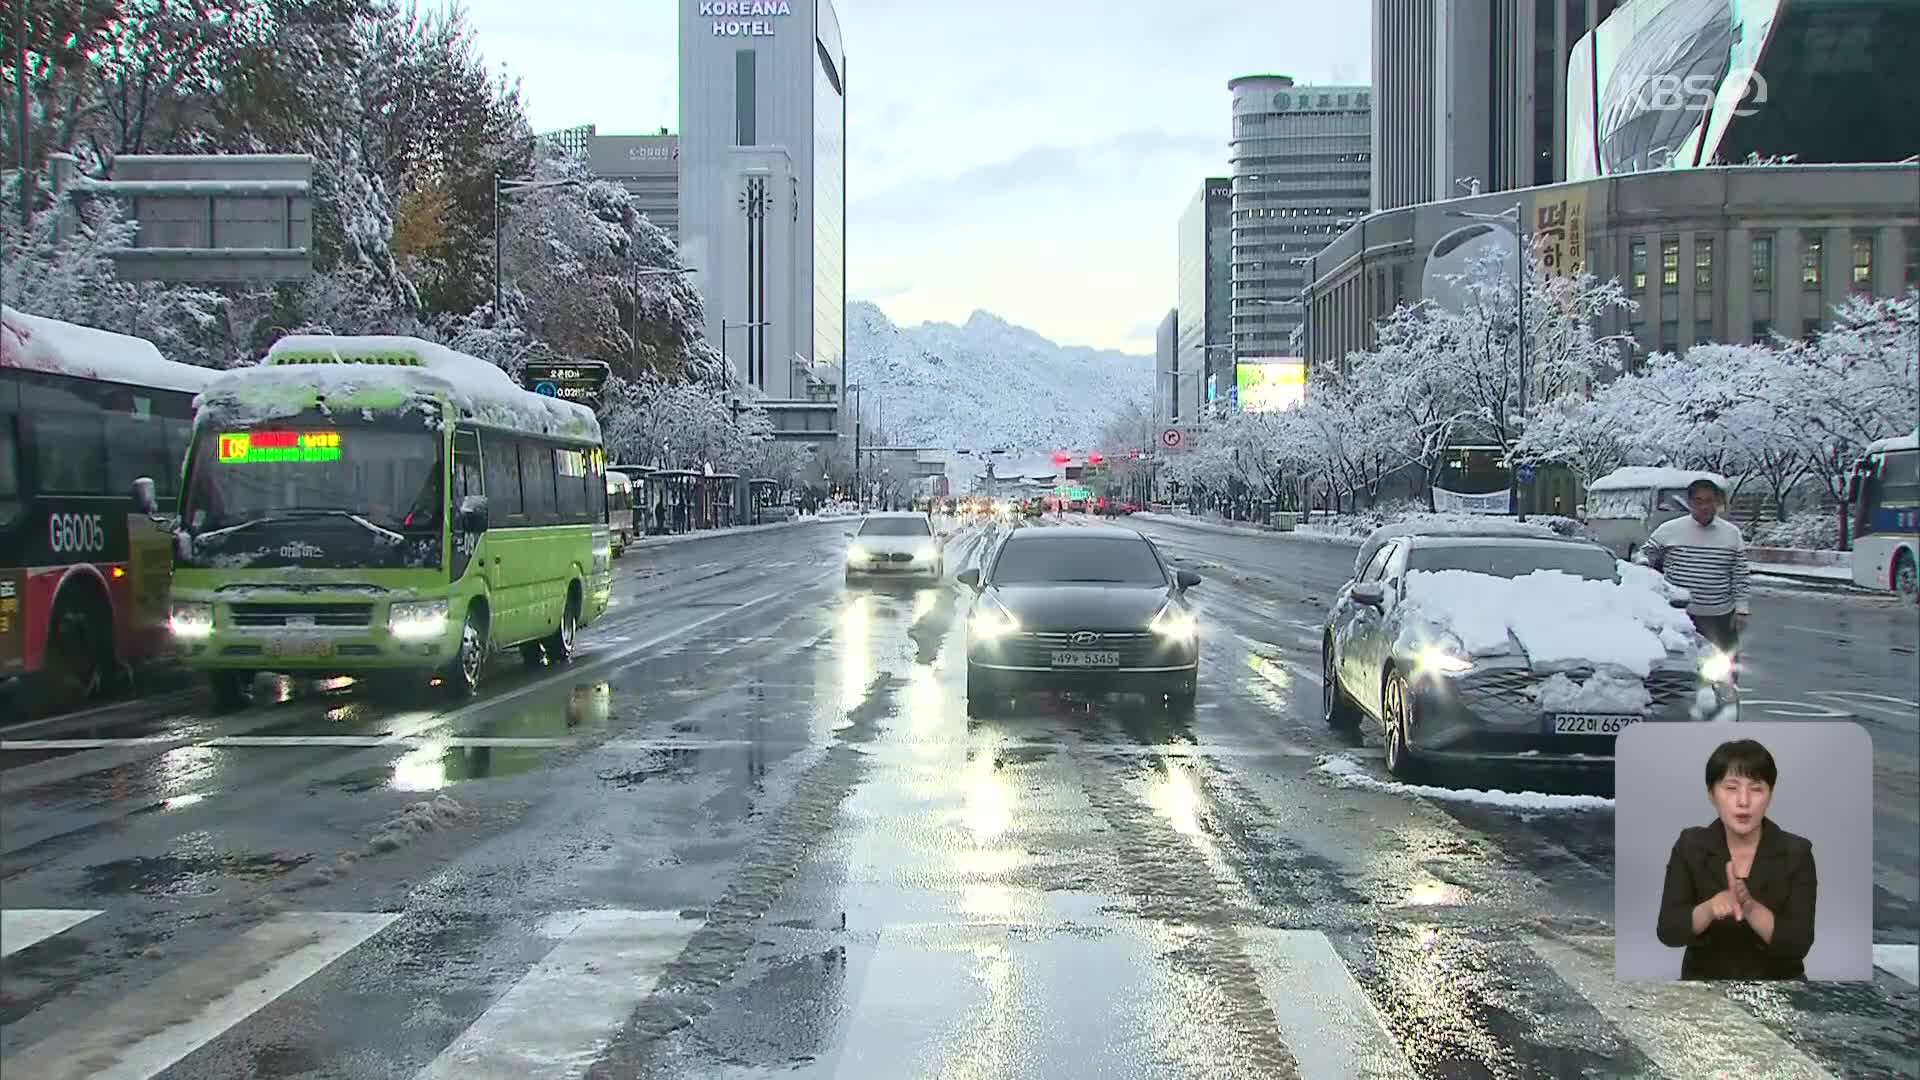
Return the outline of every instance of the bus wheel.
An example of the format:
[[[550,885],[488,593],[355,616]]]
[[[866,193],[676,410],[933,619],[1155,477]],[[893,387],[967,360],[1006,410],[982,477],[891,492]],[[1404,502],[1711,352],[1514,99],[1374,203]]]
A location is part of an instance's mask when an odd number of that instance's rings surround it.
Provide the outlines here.
[[[556,666],[570,662],[574,655],[576,643],[580,605],[578,588],[570,588],[558,629],[543,642],[547,660]]]
[[[110,614],[103,599],[90,587],[82,586],[64,590],[58,600],[49,627],[45,666],[46,704],[51,711],[65,711],[76,707],[97,696],[114,672],[114,653]]]
[[[463,625],[458,654],[441,672],[442,687],[450,697],[463,698],[474,696],[478,690],[487,654],[487,627],[484,615],[479,613],[470,605]]]
[[[246,708],[251,704],[253,696],[254,673],[246,671],[214,670],[209,673],[209,684],[217,712],[235,712]]]
[[[1916,559],[1910,551],[1902,550],[1896,555],[1891,576],[1892,584],[1895,592],[1907,600],[1920,600],[1920,566],[1916,566]]]

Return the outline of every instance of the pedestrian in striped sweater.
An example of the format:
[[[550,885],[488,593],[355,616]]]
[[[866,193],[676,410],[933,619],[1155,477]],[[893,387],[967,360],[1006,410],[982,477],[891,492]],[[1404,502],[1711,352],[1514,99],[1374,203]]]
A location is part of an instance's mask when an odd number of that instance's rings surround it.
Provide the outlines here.
[[[1690,516],[1670,520],[1656,528],[1642,549],[1641,558],[1648,565],[1660,571],[1669,583],[1687,589],[1692,597],[1687,611],[1700,634],[1729,655],[1736,653],[1750,613],[1748,567],[1744,538],[1738,526],[1719,515],[1725,494],[1715,481],[1701,476],[1688,484],[1687,495]]]

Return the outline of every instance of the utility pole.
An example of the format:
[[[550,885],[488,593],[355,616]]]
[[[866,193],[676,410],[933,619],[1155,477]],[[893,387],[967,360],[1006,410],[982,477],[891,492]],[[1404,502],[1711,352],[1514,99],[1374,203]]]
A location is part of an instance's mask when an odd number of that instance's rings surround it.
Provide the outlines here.
[[[30,109],[26,68],[27,0],[13,0],[14,13],[15,63],[18,103],[17,128],[21,191],[21,216],[23,230],[30,230],[33,210],[35,179],[31,166],[30,141]]]
[[[501,191],[503,179],[501,173],[497,170],[493,173],[492,192],[494,259],[494,290],[493,317],[494,325],[499,326],[502,317],[503,297],[502,262],[503,252],[501,209]]]

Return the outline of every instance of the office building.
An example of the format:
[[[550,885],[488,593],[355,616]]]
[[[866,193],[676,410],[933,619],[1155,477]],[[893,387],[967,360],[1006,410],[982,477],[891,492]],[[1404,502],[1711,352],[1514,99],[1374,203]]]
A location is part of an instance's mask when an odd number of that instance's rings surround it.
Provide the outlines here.
[[[1298,86],[1286,75],[1253,75],[1232,79],[1228,85],[1232,98],[1232,294],[1231,328],[1235,362],[1283,357],[1293,329],[1303,320],[1298,297],[1306,284],[1305,260],[1369,210],[1371,89],[1363,86]]]
[[[1186,417],[1193,416],[1195,398],[1190,388],[1183,398],[1180,386],[1178,342],[1178,308],[1169,310],[1158,325],[1155,341],[1155,382],[1153,404],[1153,416],[1156,429],[1164,429]]]
[[[1619,6],[1618,0],[1372,0],[1372,76],[1376,99],[1372,119],[1374,209],[1387,209],[1450,198],[1458,194],[1509,190],[1554,183],[1569,177],[1565,151],[1569,98],[1568,63],[1581,39]],[[1650,9],[1668,6],[1667,0],[1642,0],[1633,6]]]
[[[535,135],[535,153],[542,157],[555,155],[567,157],[577,161],[587,161],[587,148],[589,142],[596,132],[596,124],[587,124]]]
[[[1231,256],[1232,182],[1228,177],[1205,179],[1180,218],[1178,229],[1178,370],[1197,373],[1198,393],[1207,406],[1230,404],[1235,383],[1231,335],[1232,260]]]
[[[738,378],[773,416],[778,436],[803,439],[830,437],[838,430],[845,347],[845,263],[846,63],[837,16],[830,0],[682,0],[679,39],[680,92],[678,226],[680,249],[704,300],[708,338],[722,348]]]
[[[646,136],[589,136],[584,147],[584,159],[595,177],[618,183],[629,193],[635,208],[678,242],[679,139],[663,132]]]
[[[1552,263],[1620,281],[1638,306],[1632,313],[1615,313],[1605,332],[1631,332],[1640,352],[1677,351],[1701,342],[1746,343],[1807,336],[1828,322],[1833,308],[1851,295],[1896,296],[1920,283],[1920,164],[1858,164],[1850,165],[1751,165],[1659,170],[1399,208],[1368,215],[1309,262],[1307,357],[1310,363],[1336,362],[1372,344],[1372,323],[1401,303],[1422,299],[1435,261],[1454,258],[1461,240],[1490,226],[1467,216],[1508,212],[1518,200],[1530,232],[1540,232],[1543,223],[1566,222],[1568,227],[1547,239]],[[1511,232],[1500,241],[1513,251]]]

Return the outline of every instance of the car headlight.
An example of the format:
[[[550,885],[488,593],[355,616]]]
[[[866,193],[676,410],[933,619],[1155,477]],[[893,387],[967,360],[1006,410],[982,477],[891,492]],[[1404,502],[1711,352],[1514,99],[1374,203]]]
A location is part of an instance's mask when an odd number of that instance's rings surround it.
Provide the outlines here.
[[[851,563],[864,562],[870,558],[870,552],[861,545],[856,544],[850,546],[847,553],[847,561]]]
[[[1000,607],[989,602],[977,606],[969,622],[970,632],[978,640],[990,642],[1009,634],[1019,632],[1020,624],[1011,614]]]
[[[1734,657],[1730,654],[1717,648],[1710,648],[1704,656],[1700,665],[1700,672],[1703,679],[1709,683],[1723,684],[1732,682],[1735,670]]]
[[[184,640],[200,640],[209,637],[213,630],[213,607],[212,603],[190,602],[175,602],[170,605],[168,625],[173,637]]]
[[[1452,675],[1468,671],[1472,666],[1472,661],[1459,641],[1449,638],[1423,646],[1415,656],[1416,675]]]
[[[1198,627],[1196,619],[1191,613],[1169,604],[1161,609],[1149,624],[1149,629],[1157,635],[1178,642],[1191,642],[1197,640]]]
[[[445,632],[448,619],[448,605],[446,600],[393,603],[389,609],[389,632],[397,638],[416,640],[438,637]]]

